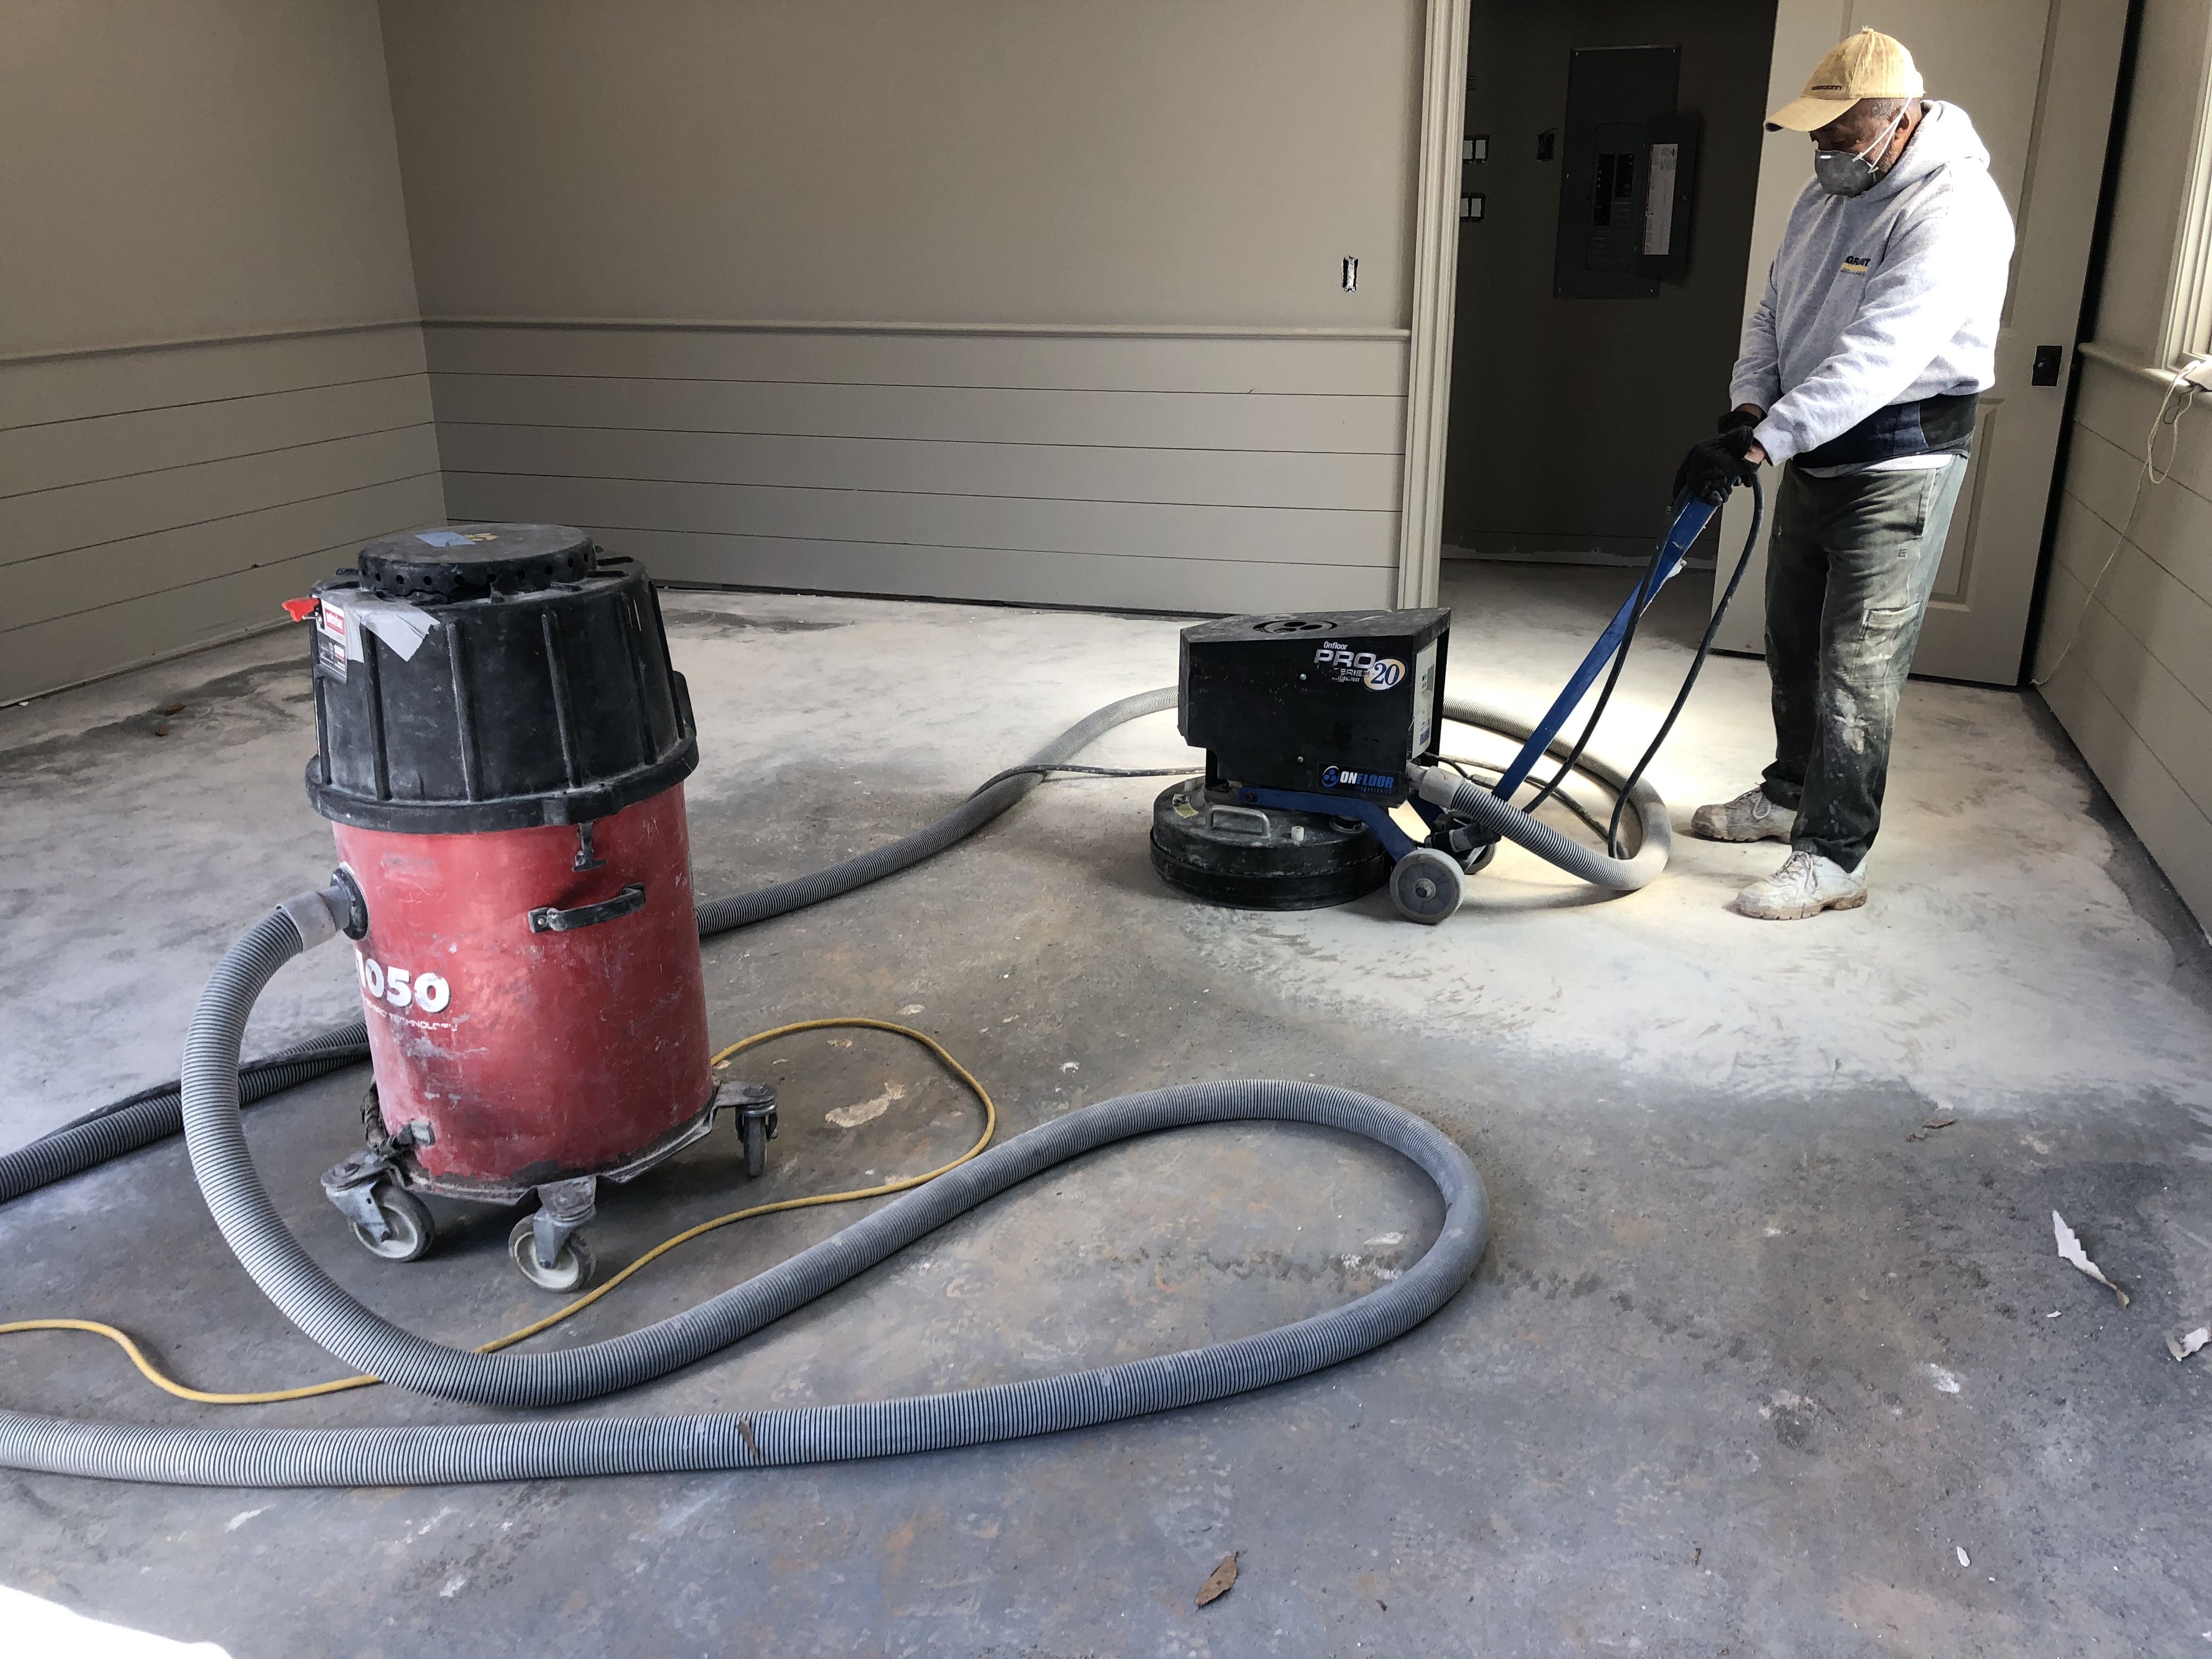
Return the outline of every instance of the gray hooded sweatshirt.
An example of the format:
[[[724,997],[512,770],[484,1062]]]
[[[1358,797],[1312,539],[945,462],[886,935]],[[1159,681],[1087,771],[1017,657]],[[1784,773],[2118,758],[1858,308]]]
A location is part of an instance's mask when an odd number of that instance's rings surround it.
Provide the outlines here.
[[[1869,191],[1855,198],[1837,197],[1808,182],[1793,207],[1761,301],[1747,322],[1731,383],[1731,401],[1767,410],[1753,436],[1778,465],[1838,439],[1889,407],[1942,395],[1978,393],[1994,384],[1995,351],[2014,235],[2010,213],[1988,171],[1989,155],[1964,110],[1934,100],[1898,163]],[[1893,432],[1885,447],[1895,454],[1937,447],[1911,441],[1917,424],[1907,418],[1902,441]]]

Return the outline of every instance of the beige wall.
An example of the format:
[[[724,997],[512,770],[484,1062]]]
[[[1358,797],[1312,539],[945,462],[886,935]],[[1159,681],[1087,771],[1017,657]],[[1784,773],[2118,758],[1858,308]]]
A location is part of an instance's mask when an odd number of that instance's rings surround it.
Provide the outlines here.
[[[369,0],[14,0],[0,10],[0,102],[10,137],[0,149],[0,697],[22,696],[250,629],[366,538],[443,515],[376,13]]]
[[[2212,427],[2201,410],[2160,441],[2162,473],[2169,438],[2178,437],[2166,483],[2148,483],[2142,471],[2145,441],[2164,394],[2148,373],[2094,356],[2084,358],[2034,669],[2045,698],[2121,810],[2202,922],[2212,925]],[[2125,362],[2143,365],[2160,332],[2167,277],[2188,185],[2189,140],[2203,91],[2212,0],[2148,0],[2116,198],[2109,260],[2096,325],[2097,345]]]
[[[450,503],[455,515],[567,519],[679,580],[1166,609],[1389,603],[1396,560],[1423,6],[1418,0],[965,0],[536,5],[520,0],[386,0],[384,30]],[[1360,258],[1358,291],[1341,291],[1340,259]]]
[[[428,315],[1057,324],[1404,325],[1422,7],[1404,0],[597,0],[552,8],[532,0],[387,0],[384,15],[422,300]],[[1340,292],[1338,261],[1362,256],[1360,289]]]

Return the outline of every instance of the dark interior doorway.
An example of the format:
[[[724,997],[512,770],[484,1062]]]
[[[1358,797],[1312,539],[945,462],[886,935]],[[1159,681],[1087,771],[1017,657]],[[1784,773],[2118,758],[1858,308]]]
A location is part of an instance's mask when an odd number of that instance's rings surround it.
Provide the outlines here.
[[[1776,0],[1473,0],[1443,526],[1444,555],[1564,563],[1642,562],[1662,528],[1674,469],[1687,445],[1712,430],[1738,345],[1776,13]]]

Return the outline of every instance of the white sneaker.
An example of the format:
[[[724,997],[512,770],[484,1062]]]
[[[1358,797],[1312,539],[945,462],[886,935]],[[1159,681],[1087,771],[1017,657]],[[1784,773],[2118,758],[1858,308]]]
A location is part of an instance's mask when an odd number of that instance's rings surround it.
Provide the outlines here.
[[[1739,914],[1759,919],[1787,920],[1809,918],[1830,908],[1848,909],[1863,906],[1868,895],[1864,861],[1849,872],[1824,855],[1794,850],[1775,874],[1743,889],[1735,904]]]
[[[1795,834],[1796,814],[1770,801],[1763,793],[1763,786],[1756,786],[1729,802],[1699,806],[1692,816],[1691,830],[1694,836],[1709,840],[1744,842],[1769,839],[1790,842]]]

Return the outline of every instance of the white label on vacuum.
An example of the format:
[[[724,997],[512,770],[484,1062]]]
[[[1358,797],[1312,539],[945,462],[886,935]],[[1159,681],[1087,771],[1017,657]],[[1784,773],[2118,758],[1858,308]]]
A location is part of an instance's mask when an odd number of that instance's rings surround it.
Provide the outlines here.
[[[387,967],[357,950],[356,954],[358,972],[364,994],[372,1001],[382,1001],[395,1009],[416,1008],[429,1014],[442,1012],[451,1002],[450,983],[441,975],[433,972],[416,973],[402,967]]]
[[[1435,734],[1433,722],[1437,645],[1433,641],[1416,657],[1414,673],[1413,716],[1412,731],[1411,752],[1417,757],[1427,752]]]
[[[319,604],[316,615],[315,655],[318,666],[326,678],[341,682],[346,680],[348,621],[345,612],[325,599]]]

